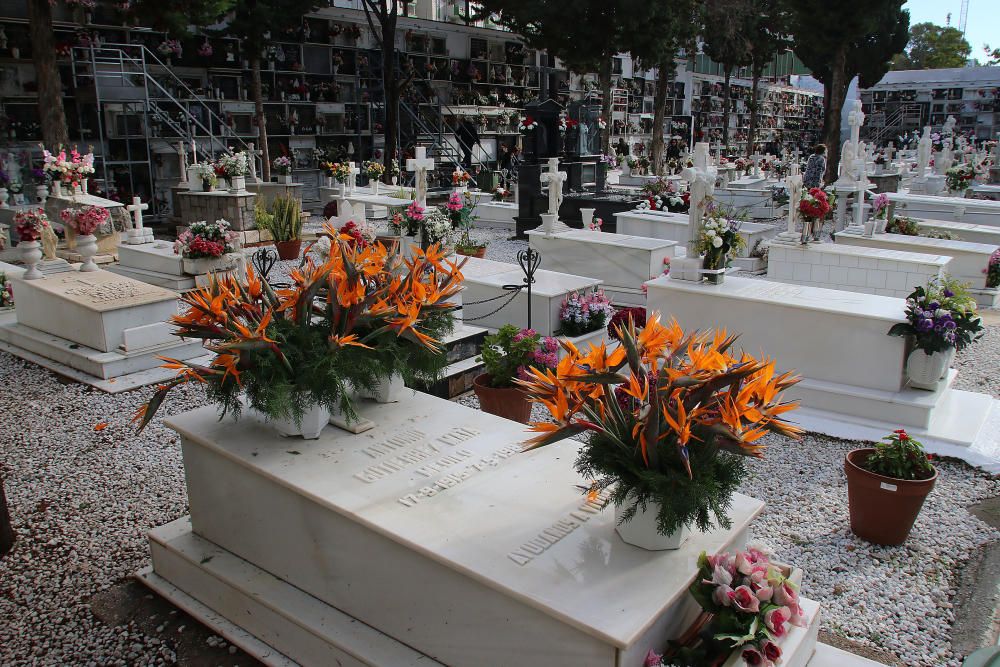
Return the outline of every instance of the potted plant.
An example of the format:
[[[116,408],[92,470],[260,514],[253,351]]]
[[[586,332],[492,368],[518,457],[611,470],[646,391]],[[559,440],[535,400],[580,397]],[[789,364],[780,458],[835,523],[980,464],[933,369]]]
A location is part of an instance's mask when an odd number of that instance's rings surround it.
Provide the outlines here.
[[[907,355],[906,370],[909,385],[917,389],[936,390],[949,369],[956,352],[960,351],[982,336],[983,325],[976,311],[976,303],[963,284],[951,277],[929,282],[927,286],[919,286],[907,297],[905,314],[907,322],[893,324],[887,335],[908,337],[914,349]]]
[[[374,195],[378,195],[380,182],[385,172],[385,168],[383,164],[374,160],[369,160],[364,163],[363,166],[364,171],[367,176]]]
[[[472,176],[461,167],[457,167],[452,173],[452,185],[454,189],[453,193],[465,193],[468,189],[469,184],[472,180]]]
[[[590,492],[604,495],[615,507],[617,530],[624,542],[652,550],[680,548],[689,528],[708,531],[713,522],[727,529],[732,524],[725,514],[733,494],[746,474],[742,456],[762,457],[766,446],[758,441],[769,431],[796,438],[802,431],[781,418],[798,404],[781,402],[781,392],[798,382],[798,378],[775,372],[775,362],[731,351],[736,338],[719,331],[686,334],[674,320],[666,327],[652,313],[640,333],[631,322],[617,331],[621,344],[611,352],[603,344],[584,353],[563,342],[568,354],[560,361],[557,372],[529,370],[532,379],[518,382],[532,400],[548,407],[555,421],[533,423],[530,429],[540,434],[529,442],[529,450],[586,432],[589,436],[580,447],[575,467],[585,479],[594,480]]]
[[[179,235],[174,247],[175,253],[181,255],[184,272],[190,275],[204,275],[217,271],[231,269],[235,264],[234,254],[239,249],[236,243],[237,235],[230,230],[227,222],[221,219],[214,222],[201,221],[192,223]]]
[[[754,548],[711,555],[703,551],[698,558],[698,574],[688,591],[703,610],[682,636],[672,641],[663,655],[650,651],[645,660],[645,667],[658,667],[662,665],[710,665],[724,667],[743,667],[747,665],[771,667],[782,662],[783,645],[795,627],[806,628],[809,620],[799,598],[802,570],[772,561],[764,552]]]
[[[287,156],[283,155],[276,158],[271,164],[278,175],[278,183],[288,184],[292,184],[292,160]]]
[[[431,207],[423,214],[423,218],[420,223],[420,245],[422,249],[426,249],[433,245],[438,245],[444,248],[450,247],[453,229],[451,219],[439,207]]]
[[[27,268],[26,272],[21,277],[26,280],[31,280],[44,278],[44,274],[39,270],[37,264],[42,258],[41,245],[40,241],[44,229],[51,226],[43,208],[22,210],[18,212],[13,217],[14,228],[19,240],[17,246],[21,256],[21,260]]]
[[[726,268],[731,258],[743,247],[744,241],[738,233],[740,221],[729,215],[725,209],[709,199],[706,204],[706,216],[695,249],[702,257],[702,273],[710,283],[721,284],[725,277]]]
[[[951,196],[964,196],[966,190],[971,186],[976,174],[974,166],[968,163],[963,163],[950,168],[945,171],[946,185]]]
[[[521,329],[509,323],[500,328],[496,333],[485,337],[481,355],[477,360],[484,363],[485,373],[476,376],[473,381],[473,388],[483,411],[526,424],[531,416],[531,403],[525,391],[517,385],[515,381],[528,379],[527,369],[535,367],[551,368],[556,365],[556,352],[558,345],[552,337],[544,339],[532,329]]]
[[[487,244],[473,241],[471,234],[474,222],[478,218],[472,214],[473,207],[468,194],[464,195],[457,191],[453,191],[445,205],[446,210],[451,221],[452,228],[462,230],[461,236],[454,246],[458,254],[483,258],[486,252]]]
[[[889,206],[890,202],[887,194],[883,193],[879,193],[873,200],[871,210],[874,221],[872,233],[883,233],[886,231]]]
[[[847,478],[851,530],[859,537],[879,545],[900,545],[906,540],[926,498],[933,488],[937,477],[937,470],[930,462],[920,443],[909,436],[903,429],[898,429],[871,448],[854,449],[846,455],[844,467]]]
[[[418,254],[409,266],[380,244],[353,248],[332,228],[324,229],[335,238],[336,248],[325,262],[317,264],[310,257],[291,275],[292,287],[276,293],[249,268],[245,280],[230,274],[211,278],[208,286],[187,292],[180,298],[187,308],[172,319],[180,337],[202,339],[215,357],[206,364],[189,361],[167,360],[166,367],[178,370],[175,378],[159,386],[134,417],[140,429],[146,427],[173,387],[192,381],[204,383],[209,400],[218,406],[223,416],[231,414],[237,419],[246,406],[273,424],[280,434],[316,438],[331,415],[340,415],[349,423],[357,420],[353,399],[356,392],[376,390],[380,381],[399,373],[407,382],[437,379],[447,362],[439,341],[453,326],[451,298],[461,289],[461,265],[446,262],[437,248]]]
[[[256,220],[258,228],[268,231],[272,237],[280,259],[285,260],[293,260],[298,258],[301,250],[301,232],[302,226],[301,207],[297,199],[292,196],[277,196],[272,202],[269,213]]]
[[[99,228],[110,220],[110,212],[102,207],[89,205],[78,208],[67,208],[60,211],[60,220],[77,234],[76,243],[76,250],[84,260],[78,270],[84,272],[95,271],[99,269],[93,258],[98,252],[97,239],[94,234]]]
[[[996,249],[990,256],[987,268],[983,270],[986,275],[986,288],[993,289],[1000,287],[1000,249]]]
[[[599,344],[603,339],[608,325],[615,311],[610,301],[601,289],[596,289],[591,292],[582,294],[574,292],[563,298],[559,310],[559,335],[566,337],[573,346],[579,349],[585,349],[588,344]],[[560,348],[560,359],[566,354],[565,348]]]
[[[245,177],[249,172],[249,161],[246,153],[242,151],[234,153],[221,155],[217,163],[217,174],[220,170],[222,175],[230,182],[230,191],[236,193],[246,191]]]

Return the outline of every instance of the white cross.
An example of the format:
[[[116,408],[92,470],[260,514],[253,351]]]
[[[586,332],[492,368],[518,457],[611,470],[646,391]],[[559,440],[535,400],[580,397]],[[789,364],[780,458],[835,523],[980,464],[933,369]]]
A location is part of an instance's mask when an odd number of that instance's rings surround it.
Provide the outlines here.
[[[143,203],[138,196],[134,196],[130,205],[126,206],[126,210],[132,214],[133,218],[133,226],[127,231],[126,242],[131,245],[136,245],[154,242],[152,230],[143,226],[142,211],[149,209],[149,203]]]
[[[760,177],[760,172],[759,163],[762,156],[756,152],[751,158],[753,165],[753,173],[752,171],[754,177]]]
[[[422,207],[426,208],[427,186],[427,172],[433,168],[435,163],[433,159],[426,156],[426,148],[419,145],[416,149],[416,156],[407,160],[406,165],[407,171],[415,172],[416,186],[415,201]]]
[[[548,171],[540,175],[540,181],[542,185],[547,185],[548,189],[549,205],[548,214],[558,216],[563,197],[562,190],[563,184],[568,178],[567,172],[558,170],[558,158],[548,158]]]
[[[717,171],[716,167],[711,167],[708,160],[709,144],[705,142],[698,142],[695,146],[693,162],[694,166],[686,168],[682,171],[682,177],[688,182],[690,191],[689,220],[689,257],[694,257],[693,248],[699,237],[705,204],[705,199],[714,193]]]
[[[143,228],[142,211],[149,209],[149,203],[142,203],[141,199],[137,196],[134,196],[130,205],[126,206],[126,209],[133,215],[134,221],[134,229],[141,231]]]

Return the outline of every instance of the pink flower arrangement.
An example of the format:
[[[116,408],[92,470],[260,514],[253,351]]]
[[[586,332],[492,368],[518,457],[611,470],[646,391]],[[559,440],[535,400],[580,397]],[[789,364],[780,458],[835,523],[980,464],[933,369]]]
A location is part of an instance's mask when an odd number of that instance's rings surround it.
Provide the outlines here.
[[[462,196],[457,192],[452,192],[446,204],[447,211],[458,212],[464,208],[464,204]]]
[[[601,231],[603,224],[603,219],[594,217],[589,224],[589,230],[594,231]]]
[[[106,224],[110,218],[110,212],[106,209],[102,207],[88,205],[81,208],[71,208],[63,209],[60,213],[60,218],[62,222],[72,228],[78,235],[91,235],[102,225]]]
[[[68,155],[61,145],[58,154],[53,154],[43,147],[43,171],[55,180],[59,180],[74,186],[95,172],[94,163],[94,156],[92,152],[85,154],[80,153],[74,147]]]
[[[191,223],[188,229],[179,235],[174,247],[175,253],[179,254],[188,259],[195,259],[218,258],[237,249],[236,244],[237,234],[229,230],[229,223],[221,219],[215,222],[208,222],[202,221]]]
[[[559,363],[558,354],[559,344],[556,338],[550,336],[539,339],[538,348],[529,355],[528,364],[517,367],[518,378],[525,380],[530,380],[532,376],[528,369],[532,367],[541,369],[546,368],[555,369]],[[538,335],[534,329],[523,329],[512,339],[515,343]]]
[[[872,211],[875,216],[880,218],[885,217],[888,211],[889,201],[887,194],[881,193],[874,198],[872,205]]]
[[[41,238],[42,230],[50,225],[48,218],[42,208],[19,211],[13,218],[16,233],[18,234],[19,240],[24,242],[37,241]]]

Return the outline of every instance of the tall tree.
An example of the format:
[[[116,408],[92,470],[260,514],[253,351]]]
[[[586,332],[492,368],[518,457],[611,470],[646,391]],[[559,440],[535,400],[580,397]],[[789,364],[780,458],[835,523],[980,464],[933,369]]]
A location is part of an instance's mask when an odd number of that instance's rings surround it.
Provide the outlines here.
[[[407,4],[407,0],[400,2],[396,0],[362,0],[366,19],[380,49],[382,61],[382,79],[384,94],[384,125],[385,153],[383,157],[386,174],[392,173],[392,160],[397,157],[398,147],[399,106],[401,89],[400,74],[397,68],[395,42],[395,35],[400,10]]]
[[[49,0],[27,0],[32,56],[36,71],[39,119],[43,140],[46,146],[54,150],[56,146],[69,144],[67,124],[62,96],[62,86],[56,60],[55,40],[52,23],[52,8]]]
[[[653,3],[634,3],[627,0],[581,0],[572,5],[572,18],[567,16],[567,5],[562,0],[483,0],[475,18],[492,15],[499,24],[521,35],[529,46],[544,50],[563,61],[571,70],[582,73],[598,72],[603,97],[602,114],[606,121],[606,127],[602,134],[602,151],[610,152],[612,60],[618,53],[628,51],[627,45],[630,31]]]
[[[746,153],[749,158],[755,153],[755,144],[759,120],[759,84],[764,72],[775,56],[788,48],[791,43],[787,36],[788,24],[788,15],[781,0],[756,0],[754,4],[754,12],[749,16],[747,36],[750,55],[752,78],[749,127]]]
[[[892,70],[912,69],[931,69],[964,67],[972,50],[961,31],[952,27],[942,27],[929,22],[921,22],[910,27],[909,38],[905,53],[898,54],[893,60]]]
[[[827,182],[834,180],[838,173],[841,149],[841,115],[848,88],[854,77],[859,76],[862,87],[874,85],[890,68],[892,58],[903,50],[908,38],[909,12],[901,8],[905,0],[839,0],[835,3],[825,0],[786,0],[790,31],[794,36],[794,52],[824,85],[824,142],[828,148]]]
[[[697,34],[702,23],[701,18],[702,4],[700,0],[673,0],[672,3],[653,4],[653,10],[660,10],[660,15],[644,17],[649,23],[631,32],[629,43],[630,54],[642,64],[651,63],[656,65],[657,77],[654,99],[653,135],[650,156],[654,171],[658,175],[663,175],[664,159],[664,126],[669,88],[675,74],[676,66],[675,59],[681,49],[694,53]],[[648,28],[655,25],[655,29]]]
[[[258,130],[258,138],[262,164],[262,178],[267,182],[270,178],[270,159],[261,80],[261,62],[266,48],[270,45],[272,38],[301,27],[304,15],[318,8],[318,4],[313,0],[232,0],[231,9],[221,27],[221,32],[240,39],[244,53],[249,61],[251,72],[251,92],[255,106],[255,120]]]
[[[730,142],[729,132],[731,108],[731,78],[735,69],[751,64],[751,54],[748,35],[755,4],[752,0],[706,0],[705,4],[702,34],[704,41],[703,50],[714,61],[722,66],[724,71],[723,110],[723,142],[725,150],[728,154]]]

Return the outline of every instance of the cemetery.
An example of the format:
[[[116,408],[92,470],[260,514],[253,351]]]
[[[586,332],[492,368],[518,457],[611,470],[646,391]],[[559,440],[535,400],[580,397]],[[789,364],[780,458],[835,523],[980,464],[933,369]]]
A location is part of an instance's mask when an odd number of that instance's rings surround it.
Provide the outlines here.
[[[817,10],[808,3],[688,2],[583,6],[571,22],[562,3],[483,0],[477,3],[231,0],[174,4],[18,0],[0,11],[0,587],[0,665],[43,665],[776,667],[983,666],[1000,659],[1000,141],[992,117],[991,71],[954,76],[984,90],[909,92],[898,68],[921,50],[899,39],[917,9],[889,0],[819,46],[813,23],[841,21],[843,8]],[[863,40],[871,69],[822,49],[852,49]],[[861,74],[862,91],[822,93]]]

